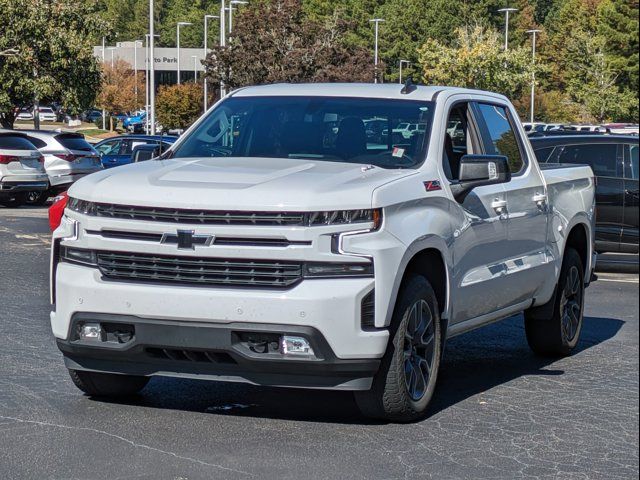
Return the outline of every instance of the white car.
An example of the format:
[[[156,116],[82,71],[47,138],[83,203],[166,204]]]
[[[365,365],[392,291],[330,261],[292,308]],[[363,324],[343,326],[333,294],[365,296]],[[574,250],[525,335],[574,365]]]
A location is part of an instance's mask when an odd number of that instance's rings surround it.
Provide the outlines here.
[[[16,116],[16,120],[19,121],[29,121],[34,119],[33,110],[30,108],[24,108],[20,110]]]
[[[28,191],[45,191],[48,187],[48,179],[43,166],[43,158],[37,149],[23,134],[12,131],[0,132],[0,205],[7,207],[18,207],[26,202]]]
[[[386,84],[285,84],[243,88],[232,92],[196,122],[177,142],[157,159],[106,170],[81,179],[70,188],[66,212],[52,240],[51,327],[73,381],[82,391],[95,396],[130,395],[142,389],[152,376],[172,376],[277,386],[354,391],[357,404],[365,415],[396,421],[412,421],[424,415],[433,395],[446,339],[524,311],[526,338],[534,351],[543,355],[568,355],[579,342],[585,295],[593,267],[594,173],[587,165],[539,165],[513,105],[503,96],[488,92],[441,87]],[[390,125],[425,125],[407,142],[396,143],[389,131],[380,142],[368,142],[365,120],[385,118]],[[447,129],[454,118],[464,132],[454,147]]]
[[[54,122],[58,119],[55,113],[52,108],[48,107],[39,107],[38,111],[39,113],[39,120],[42,122]]]

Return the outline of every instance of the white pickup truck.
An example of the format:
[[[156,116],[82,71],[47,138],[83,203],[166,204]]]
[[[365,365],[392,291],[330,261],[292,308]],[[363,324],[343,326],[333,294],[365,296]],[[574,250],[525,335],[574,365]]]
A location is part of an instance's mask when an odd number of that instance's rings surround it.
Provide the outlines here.
[[[142,389],[152,375],[246,382],[261,385],[352,390],[365,415],[407,422],[423,416],[432,398],[446,339],[523,311],[528,343],[538,355],[567,355],[577,344],[582,324],[584,293],[593,269],[594,174],[588,166],[539,166],[512,104],[503,96],[487,92],[438,87],[346,84],[288,84],[244,88],[233,92],[207,112],[161,158],[92,174],[71,186],[66,214],[53,236],[51,262],[52,328],[75,385],[88,394],[98,396],[130,395]],[[368,136],[365,124],[371,119],[386,121],[388,133],[402,122],[426,126],[397,144],[389,134]]]

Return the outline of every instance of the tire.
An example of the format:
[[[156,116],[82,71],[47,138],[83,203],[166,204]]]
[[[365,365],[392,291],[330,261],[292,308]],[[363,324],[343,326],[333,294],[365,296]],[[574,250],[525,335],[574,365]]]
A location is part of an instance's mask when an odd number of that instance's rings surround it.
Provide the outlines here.
[[[50,195],[49,190],[41,192],[27,192],[26,204],[38,206],[44,206]]]
[[[405,281],[400,291],[392,319],[389,342],[379,370],[374,378],[372,387],[369,391],[354,392],[356,402],[361,412],[368,417],[399,422],[411,422],[424,417],[434,392],[441,358],[442,337],[440,317],[437,299],[429,282],[423,276],[413,275]]]
[[[136,394],[145,387],[149,380],[149,377],[92,372],[69,369],[69,373],[74,384],[85,393],[91,396],[104,397],[128,397]]]
[[[568,248],[565,253],[560,275],[555,294],[548,304],[529,310],[525,312],[525,328],[527,340],[530,347],[536,354],[549,357],[561,357],[569,355],[578,343],[583,321],[585,284],[584,279],[584,269],[580,256],[574,248]]]
[[[5,198],[0,199],[0,204],[8,208],[17,208],[25,204],[27,197],[27,193],[17,193],[13,195]]]

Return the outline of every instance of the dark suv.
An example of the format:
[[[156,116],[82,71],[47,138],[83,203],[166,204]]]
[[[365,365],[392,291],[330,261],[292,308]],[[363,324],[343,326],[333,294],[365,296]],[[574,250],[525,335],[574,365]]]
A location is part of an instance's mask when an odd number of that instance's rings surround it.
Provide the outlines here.
[[[596,201],[597,205],[596,248],[600,252],[638,253],[638,209],[639,141],[637,136],[611,135],[579,135],[574,136],[554,136],[529,138],[540,163],[564,163],[573,164],[578,163],[587,164],[591,166],[597,178]]]

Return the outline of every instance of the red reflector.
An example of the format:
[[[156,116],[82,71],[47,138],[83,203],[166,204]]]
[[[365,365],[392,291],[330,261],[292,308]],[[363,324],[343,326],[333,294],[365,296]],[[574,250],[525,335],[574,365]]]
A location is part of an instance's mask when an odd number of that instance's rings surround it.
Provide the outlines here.
[[[425,181],[424,183],[425,189],[427,192],[443,190],[441,186],[440,181],[436,180],[431,180],[433,181]]]
[[[20,161],[20,158],[16,156],[4,155],[0,155],[0,164],[8,164],[12,162]]]

